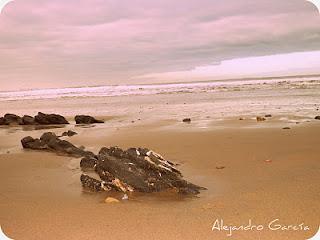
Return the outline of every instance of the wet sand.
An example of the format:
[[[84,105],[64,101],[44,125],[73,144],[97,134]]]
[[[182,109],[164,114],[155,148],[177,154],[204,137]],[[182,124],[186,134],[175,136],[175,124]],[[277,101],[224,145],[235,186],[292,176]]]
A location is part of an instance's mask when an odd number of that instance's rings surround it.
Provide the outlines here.
[[[118,204],[107,204],[103,202],[108,193],[94,194],[82,191],[79,179],[81,173],[78,159],[48,153],[27,151],[22,150],[19,142],[22,137],[29,135],[37,137],[47,130],[32,130],[19,127],[0,128],[0,223],[7,235],[14,239],[184,239],[306,239],[314,235],[319,225],[320,150],[319,145],[320,121],[312,120],[304,121],[298,117],[275,116],[262,123],[257,123],[252,116],[245,116],[245,120],[240,121],[235,117],[220,121],[208,120],[204,123],[200,120],[187,124],[172,119],[151,122],[137,121],[131,124],[121,125],[122,118],[111,118],[110,122],[88,128],[71,125],[64,128],[49,129],[59,134],[68,129],[74,130],[80,134],[66,139],[79,146],[83,145],[88,149],[96,152],[100,147],[117,145],[123,148],[144,146],[160,153],[166,158],[180,164],[179,168],[187,180],[208,188],[197,197],[189,198],[168,194],[134,195],[129,197],[129,201],[122,201]],[[250,218],[254,225],[263,225],[265,230],[234,231],[232,237],[227,237],[228,231],[211,230],[216,219],[223,219],[226,225],[247,225]],[[300,230],[292,231],[279,230],[275,231],[268,229],[269,222],[278,218],[283,226],[303,224],[311,229],[307,231]],[[112,194],[113,197],[122,198],[121,194]],[[290,130],[281,129],[290,125]]]

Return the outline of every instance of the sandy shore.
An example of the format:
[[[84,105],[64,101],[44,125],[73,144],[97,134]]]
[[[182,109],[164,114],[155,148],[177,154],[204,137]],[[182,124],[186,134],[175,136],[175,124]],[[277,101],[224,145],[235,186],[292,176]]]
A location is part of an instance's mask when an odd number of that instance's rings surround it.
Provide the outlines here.
[[[183,124],[178,121],[169,120],[144,124],[143,121],[128,125],[112,127],[107,123],[87,128],[71,125],[65,128],[49,129],[57,133],[62,133],[66,128],[74,130],[80,134],[68,139],[75,144],[86,146],[88,150],[97,151],[100,147],[117,145],[124,148],[135,146],[144,146],[163,154],[166,158],[178,163],[185,178],[208,189],[195,198],[185,198],[164,194],[140,195],[130,196],[130,200],[115,204],[104,204],[107,194],[94,194],[83,192],[79,179],[81,172],[79,168],[79,159],[59,156],[49,153],[22,151],[19,140],[26,135],[39,136],[47,129],[33,130],[18,127],[0,128],[0,189],[0,223],[7,235],[14,239],[183,239],[305,239],[314,235],[319,225],[319,202],[320,196],[319,189],[320,151],[319,147],[320,121],[313,120],[296,124],[292,119],[298,121],[297,117],[289,117],[285,121],[282,117],[276,116],[266,122],[258,123],[249,117],[242,121],[235,118],[218,122],[214,121],[207,122],[205,129],[196,121],[190,124]],[[211,230],[216,219],[222,219],[225,225],[246,226],[250,218],[253,225],[264,225],[264,230],[234,231],[231,237],[227,237],[228,231]],[[270,230],[267,225],[276,218],[282,226],[303,224],[311,230]],[[287,126],[291,126],[291,130],[282,130]],[[122,197],[115,193],[114,197]]]

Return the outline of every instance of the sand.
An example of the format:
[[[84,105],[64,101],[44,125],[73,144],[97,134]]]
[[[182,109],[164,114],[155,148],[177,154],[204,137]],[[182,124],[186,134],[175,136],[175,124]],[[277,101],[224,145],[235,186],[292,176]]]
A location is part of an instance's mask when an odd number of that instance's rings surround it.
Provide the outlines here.
[[[37,137],[47,129],[33,130],[17,127],[0,127],[0,223],[7,235],[16,240],[26,239],[171,239],[306,239],[314,235],[319,225],[320,150],[319,145],[320,121],[293,116],[279,114],[263,123],[257,123],[252,116],[244,116],[245,120],[239,121],[239,116],[218,120],[208,119],[204,125],[202,120],[196,119],[190,124],[181,123],[180,119],[129,122],[129,118],[118,117],[110,118],[110,124],[95,125],[89,128],[71,125],[64,128],[49,129],[59,134],[69,128],[80,134],[68,139],[75,144],[96,152],[101,146],[140,147],[147,147],[161,153],[164,157],[180,164],[179,168],[187,179],[208,189],[196,197],[183,197],[170,194],[137,194],[130,196],[128,201],[112,204],[105,203],[104,199],[109,196],[121,199],[122,194],[94,194],[83,191],[79,179],[81,172],[78,159],[48,153],[27,151],[22,150],[19,142],[22,137],[29,135]],[[227,237],[228,231],[211,230],[216,219],[222,219],[226,225],[248,225],[250,218],[254,225],[264,225],[264,230],[234,231],[231,237]],[[269,222],[278,218],[282,226],[303,224],[311,230],[281,230],[273,231],[268,228]],[[281,129],[290,125],[290,130]]]

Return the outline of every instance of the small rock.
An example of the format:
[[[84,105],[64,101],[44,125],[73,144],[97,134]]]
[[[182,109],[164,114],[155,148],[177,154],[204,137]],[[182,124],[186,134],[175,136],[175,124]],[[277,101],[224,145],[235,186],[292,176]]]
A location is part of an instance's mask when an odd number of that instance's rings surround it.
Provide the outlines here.
[[[257,118],[256,116],[256,120],[259,122],[265,121],[266,119],[266,118],[258,116]]]
[[[77,135],[77,133],[71,130],[67,130],[69,131],[62,133],[62,136],[67,136],[71,137],[75,135]]]
[[[75,116],[75,118],[76,124],[89,124],[100,123],[104,123],[104,121],[95,119],[94,117],[86,115],[79,115]]]
[[[110,197],[108,197],[105,199],[105,203],[119,203],[120,201],[118,199]]]
[[[270,114],[266,114],[265,117],[267,118],[271,118],[273,116]]]
[[[191,123],[191,118],[187,118],[183,119],[183,122],[186,123]]]
[[[292,128],[288,127],[285,127],[281,129],[287,130],[290,130]]]
[[[320,116],[316,116],[315,119],[316,120],[320,120]]]
[[[217,166],[216,169],[221,170],[227,168],[224,166]]]
[[[245,119],[241,117],[238,119],[241,120],[241,121]]]
[[[271,163],[273,161],[270,159],[264,160],[266,163]]]

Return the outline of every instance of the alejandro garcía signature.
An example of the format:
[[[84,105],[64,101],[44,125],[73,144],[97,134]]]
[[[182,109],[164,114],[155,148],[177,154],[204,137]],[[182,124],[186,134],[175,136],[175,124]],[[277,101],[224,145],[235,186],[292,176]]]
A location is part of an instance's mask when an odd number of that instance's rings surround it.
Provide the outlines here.
[[[310,231],[310,227],[302,223],[289,225],[285,225],[281,223],[279,219],[274,219],[272,220],[268,223],[264,225],[265,224],[256,224],[250,219],[249,218],[248,223],[241,225],[239,225],[225,224],[223,219],[216,219],[213,224],[212,227],[212,231],[220,231],[220,232],[224,231],[228,237],[232,236],[234,232],[241,231],[262,231],[268,229],[266,230],[277,231]]]

